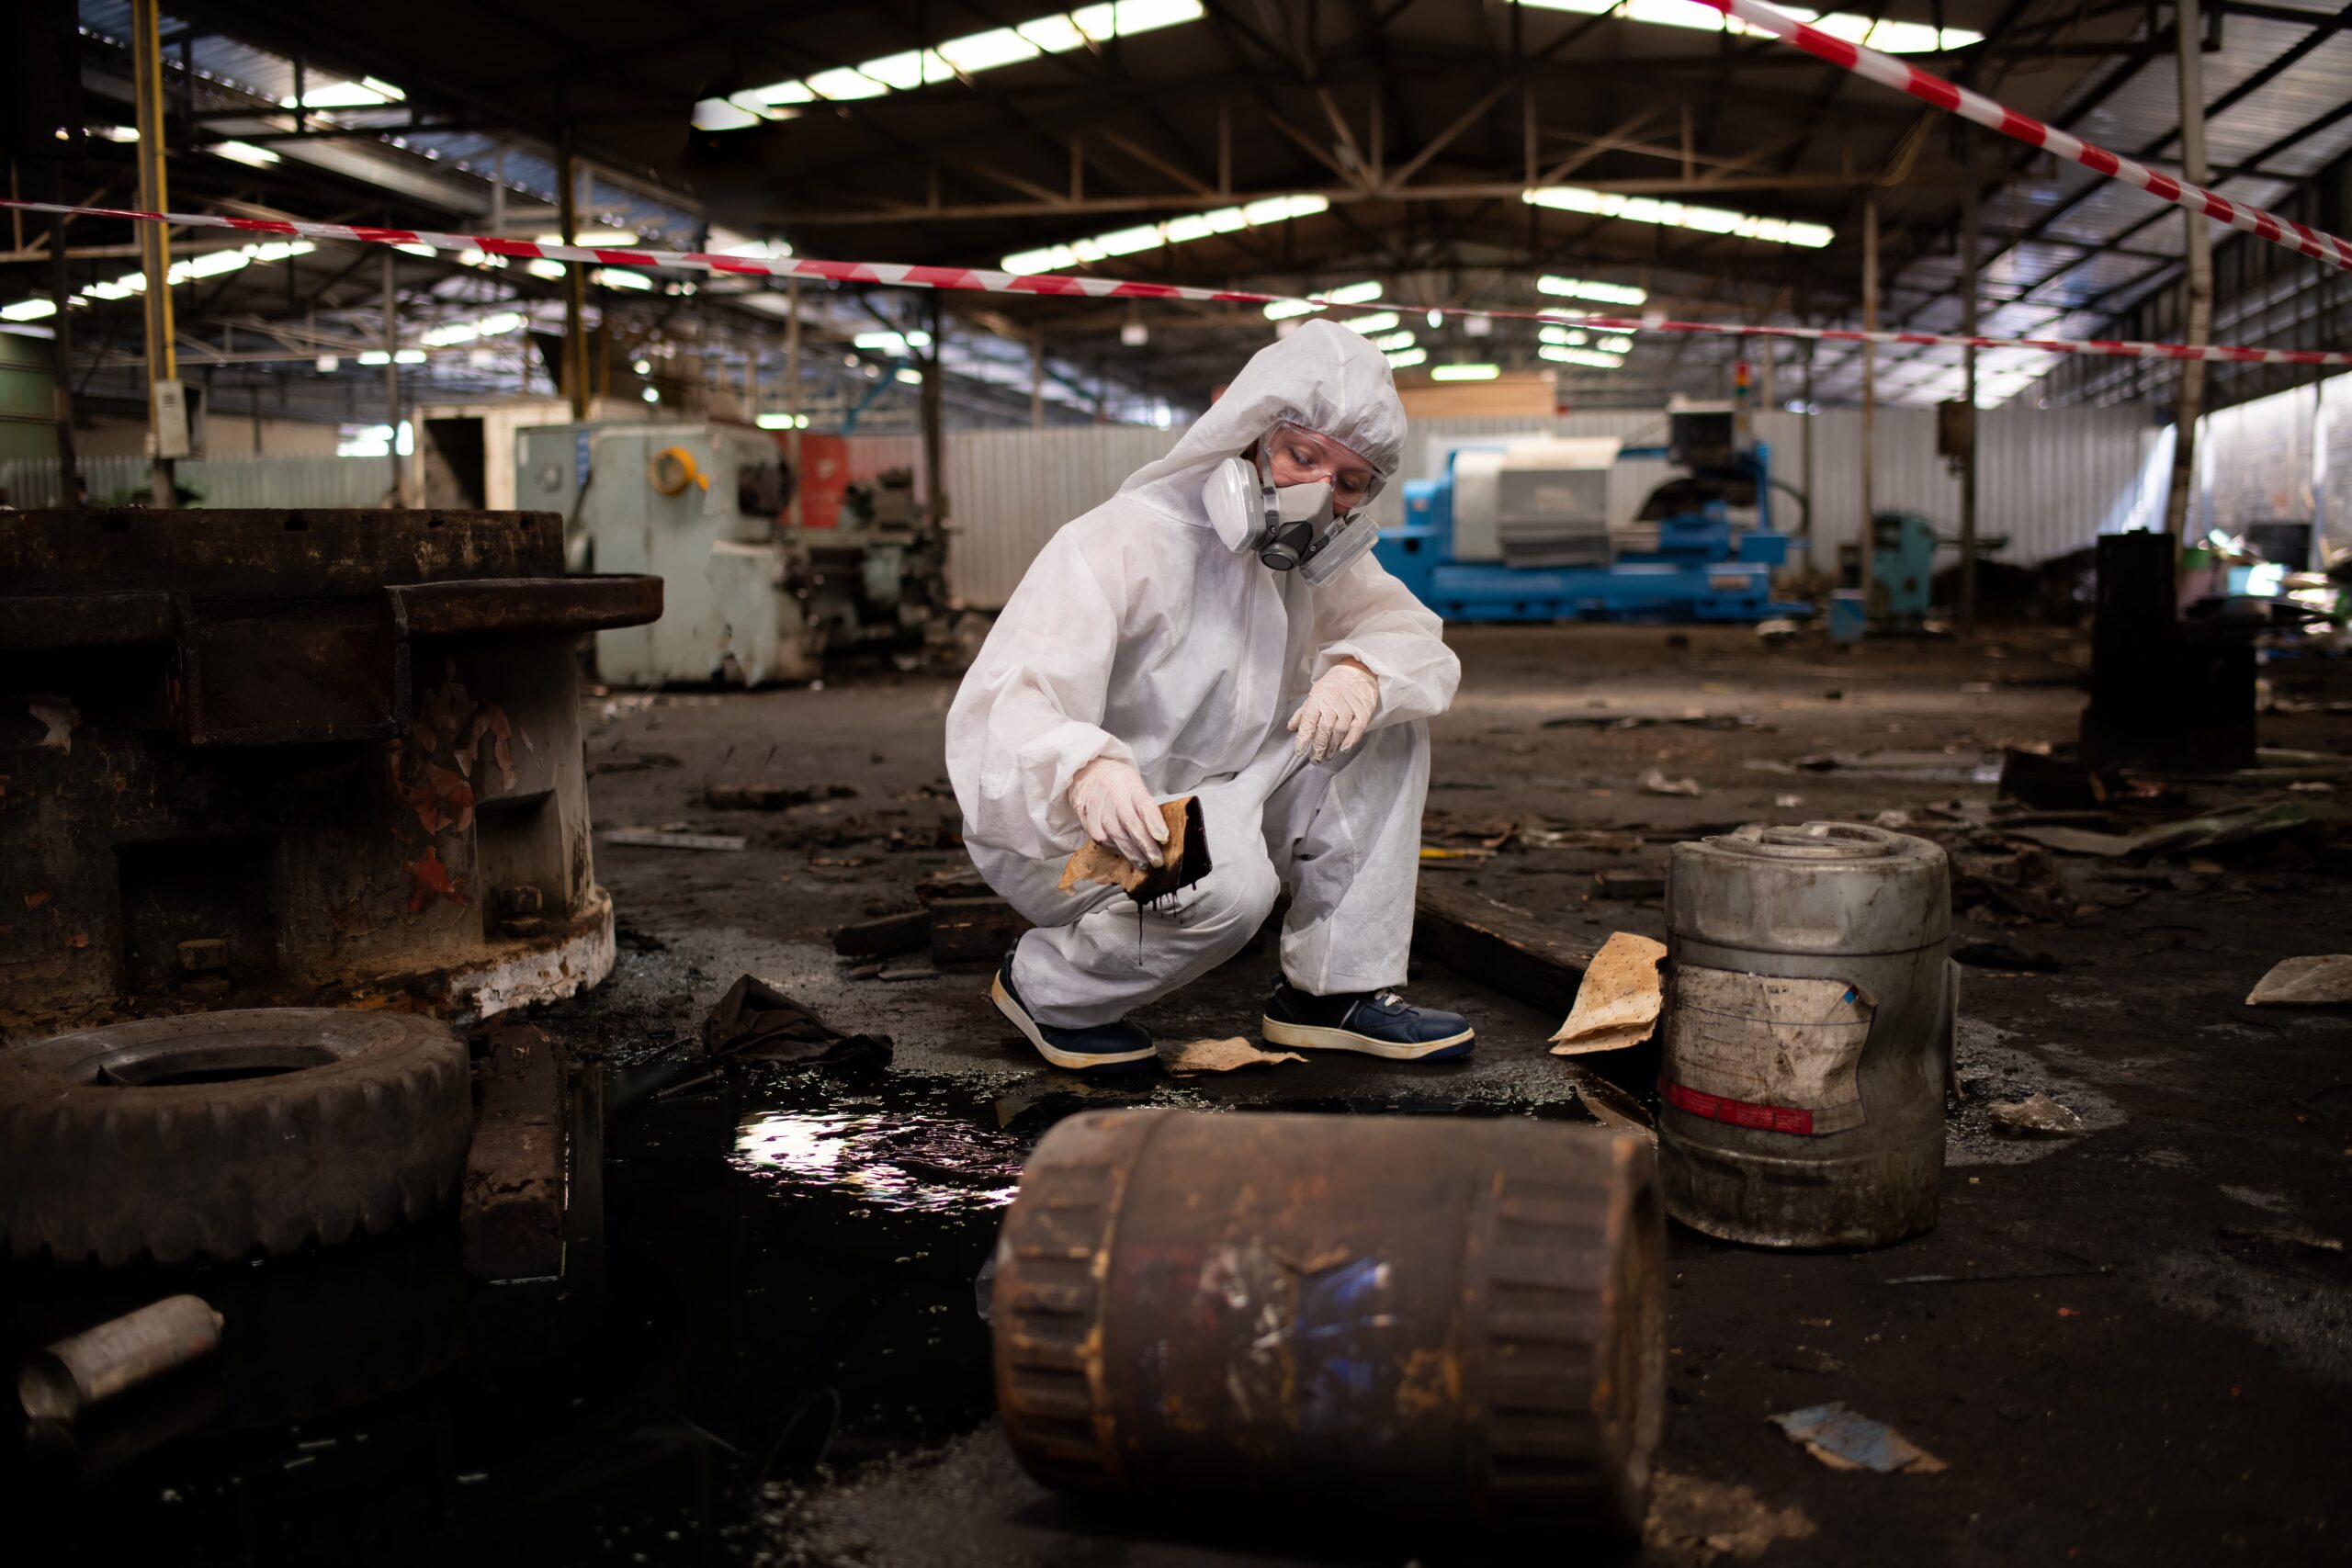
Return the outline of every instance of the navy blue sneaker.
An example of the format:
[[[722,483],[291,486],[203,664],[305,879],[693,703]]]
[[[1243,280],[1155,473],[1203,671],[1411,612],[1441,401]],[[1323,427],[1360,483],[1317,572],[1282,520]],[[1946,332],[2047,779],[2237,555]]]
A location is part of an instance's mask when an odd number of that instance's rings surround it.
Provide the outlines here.
[[[1285,980],[1277,983],[1262,1020],[1264,1039],[1272,1045],[1348,1051],[1400,1060],[1430,1061],[1458,1058],[1475,1047],[1475,1031],[1462,1015],[1409,1006],[1392,991],[1317,997],[1299,990]]]
[[[1106,1075],[1136,1071],[1157,1059],[1149,1035],[1138,1026],[1122,1021],[1080,1028],[1063,1028],[1042,1023],[1033,1018],[1015,992],[1011,975],[1012,958],[1009,954],[991,982],[989,996],[999,1010],[1052,1066],[1077,1072]]]

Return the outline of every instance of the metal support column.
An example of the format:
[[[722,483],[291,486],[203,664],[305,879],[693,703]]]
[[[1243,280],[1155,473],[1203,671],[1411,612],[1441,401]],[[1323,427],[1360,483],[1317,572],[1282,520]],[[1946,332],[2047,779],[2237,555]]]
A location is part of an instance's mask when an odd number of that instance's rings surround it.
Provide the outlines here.
[[[926,298],[927,328],[930,341],[923,365],[920,405],[927,518],[934,527],[944,525],[947,515],[944,468],[942,392],[944,317],[937,292],[933,290]]]
[[[807,487],[802,457],[801,417],[802,327],[799,312],[799,279],[794,276],[786,282],[787,318],[786,353],[786,391],[785,407],[788,421],[787,450],[796,485],[788,512],[789,522],[797,528],[803,522],[803,494]]]
[[[384,367],[387,425],[391,479],[388,504],[401,506],[405,460],[399,448],[399,431],[401,418],[397,307],[397,252],[385,246],[381,254],[381,348],[386,356]],[[421,446],[421,432],[413,437],[413,449]]]
[[[158,388],[177,381],[174,321],[168,278],[170,261],[167,226],[160,223],[135,223],[144,278],[144,340],[150,405],[150,435],[154,453],[150,482],[153,504],[163,509],[176,504],[173,463],[186,426],[184,404],[179,410],[179,431],[167,434]],[[133,0],[131,11],[138,148],[138,197],[142,210],[169,210],[164,163],[165,135],[158,0]]]
[[[1045,429],[1044,397],[1043,389],[1045,382],[1043,339],[1041,332],[1033,332],[1029,342],[1031,377],[1030,403],[1032,430]]]
[[[589,355],[584,327],[586,272],[582,263],[568,262],[565,281],[565,328],[562,357],[563,392],[570,400],[573,420],[585,422],[590,412]],[[558,167],[560,224],[562,243],[568,246],[577,244],[578,221],[577,204],[578,168],[568,127],[559,144]]]
[[[51,289],[55,304],[53,350],[54,378],[53,404],[61,472],[60,499],[62,505],[78,505],[79,481],[78,458],[74,432],[74,380],[72,367],[73,322],[68,302],[71,292],[66,251],[65,215],[51,214],[50,238],[52,265]],[[68,199],[62,172],[53,175],[53,200],[62,207]]]
[[[1817,408],[1815,401],[1815,373],[1818,341],[1810,339],[1805,342],[1803,381],[1803,399],[1805,412],[1802,433],[1802,463],[1807,502],[1802,514],[1809,566],[1816,572],[1824,568],[1817,552],[1815,518],[1821,496],[1816,462]]]
[[[1963,348],[1963,391],[1966,451],[1961,461],[1961,564],[1958,613],[1960,636],[1971,637],[1975,627],[1978,562],[1978,477],[1977,350],[1972,345]],[[1975,127],[1966,124],[1961,132],[1965,175],[1962,186],[1962,334],[1973,338],[1978,333],[1980,303],[1980,241],[1975,164]]]
[[[2180,110],[2181,175],[2185,181],[2201,185],[2208,179],[2200,25],[2198,0],[2177,0],[2176,11]],[[2172,474],[2166,498],[2165,529],[2177,539],[2185,539],[2196,468],[2197,426],[2203,409],[2206,366],[2200,359],[2180,363]],[[2185,211],[2187,317],[2185,342],[2193,346],[2207,344],[2211,329],[2212,286],[2210,220],[2199,211]]]
[[[1859,584],[1865,606],[1874,613],[1878,597],[1874,579],[1874,515],[1875,344],[1866,340],[1861,346],[1860,493]],[[1879,330],[1879,243],[1877,198],[1874,191],[1865,196],[1863,205],[1863,329],[1867,333]]]

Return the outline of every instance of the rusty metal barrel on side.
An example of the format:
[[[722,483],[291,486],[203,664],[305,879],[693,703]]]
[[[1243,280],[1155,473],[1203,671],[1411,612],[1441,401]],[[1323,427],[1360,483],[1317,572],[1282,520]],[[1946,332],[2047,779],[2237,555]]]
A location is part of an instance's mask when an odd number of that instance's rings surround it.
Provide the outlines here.
[[[1640,1529],[1663,1421],[1662,1205],[1652,1149],[1633,1134],[1517,1120],[1205,1113],[1145,1110],[1081,1114],[1059,1124],[1035,1149],[1000,1234],[992,1305],[998,1402],[1012,1446],[1031,1475],[1063,1489],[1181,1499],[1345,1506],[1362,1517],[1425,1519],[1500,1532],[1568,1528],[1630,1536]]]

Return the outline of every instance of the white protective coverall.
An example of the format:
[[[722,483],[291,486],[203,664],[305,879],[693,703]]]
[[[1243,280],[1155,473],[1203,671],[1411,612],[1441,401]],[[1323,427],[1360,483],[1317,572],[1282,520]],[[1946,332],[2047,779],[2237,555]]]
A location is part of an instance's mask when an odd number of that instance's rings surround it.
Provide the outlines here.
[[[1263,565],[1241,537],[1221,537],[1202,498],[1206,476],[1285,420],[1340,441],[1392,480],[1401,455],[1406,423],[1386,360],[1361,334],[1317,319],[1257,354],[1166,457],[1135,472],[1110,500],[1059,529],[1026,572],[963,682],[947,717],[944,750],[972,860],[989,883],[1037,927],[1017,949],[1012,985],[1035,1019],[1065,1028],[1107,1023],[1206,973],[1249,942],[1287,881],[1294,894],[1282,938],[1283,970],[1310,994],[1337,996],[1405,982],[1430,756],[1426,720],[1449,706],[1460,674],[1438,620],[1367,553],[1319,588]],[[1099,884],[1058,892],[1061,866],[1085,838],[1068,794],[1079,769],[1104,755],[1132,762],[1159,799],[1199,795],[1214,870],[1193,887],[1145,909]],[[1289,720],[1317,675],[1351,655],[1374,674],[1380,700],[1371,730],[1354,753],[1295,770]]]

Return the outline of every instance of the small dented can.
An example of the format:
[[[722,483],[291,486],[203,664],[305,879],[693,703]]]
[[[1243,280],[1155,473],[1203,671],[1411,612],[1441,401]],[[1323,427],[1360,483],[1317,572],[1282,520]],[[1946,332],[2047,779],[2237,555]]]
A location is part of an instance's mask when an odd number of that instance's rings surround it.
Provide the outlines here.
[[[217,1351],[223,1320],[202,1298],[183,1293],[170,1297],[52,1345],[28,1358],[20,1373],[19,1399],[28,1417],[71,1423],[90,1408]]]
[[[998,1401],[1012,1448],[1032,1476],[1068,1490],[1214,1505],[1347,1509],[1351,1516],[1499,1533],[1571,1529],[1631,1538],[1643,1521],[1663,1419],[1662,1216],[1651,1149],[1634,1134],[1518,1120],[1201,1113],[1148,1110],[1080,1114],[1057,1125],[1035,1151],[1000,1235],[991,1310]]]
[[[1747,1245],[1800,1248],[1876,1247],[1933,1227],[1944,1157],[1944,1113],[1957,1014],[1958,971],[1949,959],[1950,882],[1945,852],[1933,842],[1872,827],[1820,821],[1798,827],[1752,827],[1672,849],[1666,899],[1668,953],[1662,1039],[1658,1152],[1667,1208],[1673,1218],[1702,1233]]]

